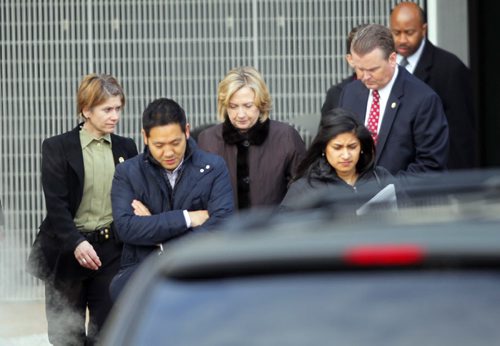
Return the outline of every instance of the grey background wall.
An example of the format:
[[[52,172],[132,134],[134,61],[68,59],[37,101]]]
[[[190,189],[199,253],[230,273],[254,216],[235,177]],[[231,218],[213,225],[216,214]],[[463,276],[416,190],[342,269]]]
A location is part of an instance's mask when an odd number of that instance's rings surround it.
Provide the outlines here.
[[[468,66],[470,66],[469,45],[469,39],[468,0],[427,0],[427,10],[429,29],[429,39],[435,44],[455,54]]]
[[[44,205],[40,176],[40,148],[43,139],[70,129],[77,125],[74,96],[79,82],[85,74],[93,72],[114,74],[122,82],[127,96],[127,103],[118,132],[134,138],[142,149],[140,138],[140,115],[147,103],[160,96],[175,98],[185,107],[193,127],[216,120],[216,90],[218,82],[230,68],[239,65],[253,65],[260,69],[269,85],[274,103],[272,118],[292,122],[308,143],[315,129],[326,90],[348,74],[349,70],[344,60],[346,36],[352,27],[362,23],[373,22],[387,24],[389,10],[398,1],[382,0],[249,0],[175,1],[144,0],[110,1],[84,0],[54,1],[0,0],[0,148],[0,198],[4,205],[5,224],[0,237],[0,299],[32,299],[42,297],[41,284],[24,272],[25,258],[44,214]]]

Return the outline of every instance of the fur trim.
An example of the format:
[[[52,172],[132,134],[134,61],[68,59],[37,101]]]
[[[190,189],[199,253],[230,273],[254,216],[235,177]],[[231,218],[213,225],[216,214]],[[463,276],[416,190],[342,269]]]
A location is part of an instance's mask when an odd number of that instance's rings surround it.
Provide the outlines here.
[[[232,125],[229,119],[226,119],[223,125],[223,137],[224,141],[228,144],[237,144],[242,142],[248,139],[249,145],[260,145],[264,142],[267,137],[269,133],[270,120],[268,119],[262,123],[259,121],[251,128],[246,132],[241,132]]]
[[[232,125],[228,118],[223,124],[223,139],[228,144],[236,145],[237,149],[237,185],[238,209],[245,209],[251,207],[250,190],[249,165],[249,149],[251,145],[261,145],[267,137],[269,133],[269,128],[270,120],[268,119],[262,123],[258,122],[250,129],[246,132],[241,132]]]

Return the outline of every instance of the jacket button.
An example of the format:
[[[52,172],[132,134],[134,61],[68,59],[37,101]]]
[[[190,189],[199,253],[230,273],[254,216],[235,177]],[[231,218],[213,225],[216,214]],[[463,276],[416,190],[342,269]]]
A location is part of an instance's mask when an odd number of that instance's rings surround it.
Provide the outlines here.
[[[249,141],[248,140],[244,140],[242,143],[244,147],[249,147],[250,145]]]

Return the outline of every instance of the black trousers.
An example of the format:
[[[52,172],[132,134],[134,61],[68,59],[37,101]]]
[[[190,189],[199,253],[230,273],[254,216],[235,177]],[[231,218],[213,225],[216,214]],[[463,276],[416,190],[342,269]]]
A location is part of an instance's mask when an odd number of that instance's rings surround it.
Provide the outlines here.
[[[112,279],[117,272],[119,268],[122,245],[116,243],[113,239],[100,243],[91,242],[102,263],[101,267],[96,271],[84,269],[81,276],[72,280],[64,279],[47,280],[45,284],[46,312],[49,341],[54,345],[68,346],[93,345],[97,342],[98,335],[112,307],[112,302],[109,292],[109,286]],[[87,328],[85,327],[87,307],[89,311],[89,322]]]

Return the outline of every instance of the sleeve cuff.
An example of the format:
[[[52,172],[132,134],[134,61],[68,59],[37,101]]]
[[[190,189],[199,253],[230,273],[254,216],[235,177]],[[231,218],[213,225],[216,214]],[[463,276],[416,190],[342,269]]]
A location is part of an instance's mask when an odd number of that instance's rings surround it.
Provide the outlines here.
[[[190,228],[191,226],[191,220],[189,216],[189,214],[187,210],[183,210],[183,214],[185,219],[187,228]]]

